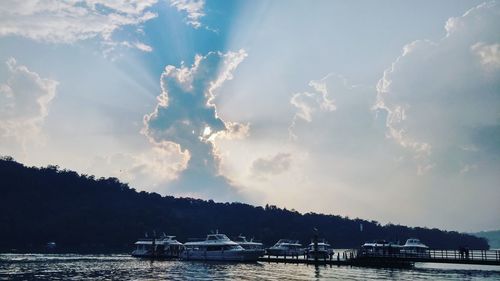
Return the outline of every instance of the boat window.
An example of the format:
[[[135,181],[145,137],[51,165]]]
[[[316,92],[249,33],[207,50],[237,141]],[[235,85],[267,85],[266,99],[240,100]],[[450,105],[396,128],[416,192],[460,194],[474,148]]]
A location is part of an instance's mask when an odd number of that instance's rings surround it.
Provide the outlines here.
[[[207,249],[205,250],[210,251],[219,251],[223,250],[223,247],[221,246],[207,246]]]
[[[222,234],[218,234],[217,237],[219,240],[227,240],[228,239],[226,235]]]

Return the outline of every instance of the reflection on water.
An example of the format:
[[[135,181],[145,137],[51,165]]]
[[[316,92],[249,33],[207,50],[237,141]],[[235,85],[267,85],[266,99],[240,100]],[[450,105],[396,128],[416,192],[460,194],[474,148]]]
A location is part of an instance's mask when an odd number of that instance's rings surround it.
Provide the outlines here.
[[[136,259],[126,255],[57,255],[35,254],[0,254],[0,280],[136,280],[149,280],[153,279],[178,280],[310,280],[329,280],[333,279],[350,280],[491,280],[500,280],[500,266],[476,266],[429,264],[418,264],[412,269],[389,269],[337,266],[266,263],[233,263],[211,262],[154,261]]]

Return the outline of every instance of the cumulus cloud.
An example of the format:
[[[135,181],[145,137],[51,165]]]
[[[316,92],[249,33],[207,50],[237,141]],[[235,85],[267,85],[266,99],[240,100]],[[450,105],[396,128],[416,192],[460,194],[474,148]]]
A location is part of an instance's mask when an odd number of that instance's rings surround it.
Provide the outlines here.
[[[308,84],[316,91],[314,92],[309,92],[297,93],[292,96],[290,103],[298,109],[296,114],[296,118],[300,118],[308,122],[311,122],[313,113],[318,110],[327,111],[332,111],[336,109],[335,105],[333,100],[328,97],[328,93],[326,88],[325,81],[328,77],[328,76],[318,81],[312,81]]]
[[[307,122],[311,122],[313,114],[318,111],[326,112],[330,111],[334,111],[336,108],[334,100],[329,97],[325,82],[329,78],[330,74],[328,76],[320,80],[316,81],[310,81],[309,86],[316,90],[313,92],[306,92],[298,93],[294,94],[290,100],[290,102],[297,110],[293,118],[292,124],[289,129],[290,135],[292,139],[296,137],[293,133],[293,129],[299,120],[303,120]],[[343,79],[339,75],[338,78]]]
[[[471,50],[479,57],[481,64],[487,67],[497,68],[500,67],[500,44],[487,44],[483,42],[478,42],[471,47]]]
[[[472,212],[462,209],[459,204],[493,203],[499,194],[494,182],[498,182],[500,127],[500,70],[493,65],[496,47],[499,42],[500,11],[497,2],[480,5],[457,18],[449,19],[447,26],[447,35],[437,42],[418,40],[405,46],[401,55],[386,71],[374,89],[351,85],[331,75],[323,79],[329,100],[334,100],[335,111],[318,111],[317,103],[309,122],[303,118],[296,118],[291,127],[298,149],[306,151],[308,157],[299,163],[302,171],[311,177],[301,186],[307,186],[307,193],[302,195],[317,201],[317,205],[324,204],[341,212],[353,209],[353,205],[367,206],[364,216],[376,216],[401,220],[413,221],[417,224],[439,224],[460,225],[464,222],[456,220],[457,215],[486,226],[497,218],[490,215],[491,209]],[[408,207],[396,217],[378,206],[398,201]],[[439,217],[435,216],[435,209],[443,210],[442,198],[449,198],[451,193],[458,206],[449,206]],[[329,194],[328,198],[335,198],[335,204],[312,195],[314,191]],[[298,113],[303,109],[295,107]]]
[[[185,13],[187,18],[186,23],[190,25],[196,29],[202,26],[200,20],[205,14],[204,12],[205,0],[170,0],[170,5],[175,8],[180,12]]]
[[[259,158],[255,160],[252,164],[251,170],[253,175],[259,178],[264,178],[268,176],[280,174],[288,170],[290,167],[292,160],[291,154],[287,153],[279,153],[273,156],[265,158]]]
[[[49,111],[50,104],[55,96],[58,83],[57,81],[41,77],[38,73],[31,71],[24,65],[19,65],[14,58],[9,58],[6,63],[8,70],[8,77],[6,81],[0,84],[0,137],[7,138],[13,138],[17,141],[23,144],[29,141],[35,141],[41,132],[41,127]]]
[[[335,110],[331,107],[327,110],[321,110],[320,104],[316,104],[315,117],[308,120],[297,118],[301,111],[301,107],[296,107],[297,113],[292,120],[288,131],[292,137],[291,141],[302,154],[308,156],[300,162],[311,169],[310,173],[315,174],[326,169],[331,169],[320,178],[328,177],[327,181],[341,180],[345,182],[358,182],[362,180],[369,182],[379,175],[386,166],[382,165],[377,165],[373,163],[387,162],[387,167],[391,165],[395,156],[390,154],[385,140],[383,122],[372,109],[376,95],[375,89],[359,85],[354,85],[342,76],[334,74],[328,74],[324,78],[310,82],[310,84],[321,85],[319,95],[328,97],[328,100],[335,100]],[[363,173],[362,179],[358,176]]]
[[[98,37],[109,47],[113,47],[119,45],[136,48],[143,51],[150,51],[150,47],[142,43],[117,42],[112,38],[115,31],[125,26],[137,26],[158,16],[148,9],[158,2],[155,0],[110,1],[106,0],[61,1],[55,0],[35,0],[25,1],[7,0],[0,2],[0,36],[19,36],[42,42],[70,44],[82,40]]]
[[[423,173],[439,166],[439,161],[455,161],[456,172],[460,172],[459,161],[475,161],[484,152],[498,154],[498,150],[485,142],[486,138],[500,139],[500,98],[498,94],[500,89],[499,46],[498,26],[500,26],[500,8],[497,2],[490,2],[478,6],[466,12],[463,16],[449,19],[446,24],[447,35],[438,42],[419,40],[405,46],[402,54],[384,74],[377,86],[378,95],[376,108],[387,111],[387,135],[403,147],[410,149],[418,159],[418,171]],[[475,149],[463,150],[464,147]],[[468,163],[469,167],[475,163]]]
[[[158,103],[154,111],[144,117],[144,126],[142,133],[154,144],[161,142],[168,142],[178,145],[183,153],[189,153],[190,157],[186,168],[175,186],[182,192],[190,191],[203,197],[212,196],[224,196],[230,198],[227,190],[231,191],[232,187],[226,178],[220,175],[219,170],[220,159],[213,142],[218,137],[243,136],[248,130],[247,126],[222,120],[217,114],[216,106],[213,102],[218,88],[226,81],[232,79],[232,73],[247,55],[245,51],[241,50],[237,52],[230,52],[225,54],[212,52],[204,56],[196,56],[193,65],[189,67],[182,65],[178,68],[171,65],[167,66],[161,76],[161,93],[158,97]]]

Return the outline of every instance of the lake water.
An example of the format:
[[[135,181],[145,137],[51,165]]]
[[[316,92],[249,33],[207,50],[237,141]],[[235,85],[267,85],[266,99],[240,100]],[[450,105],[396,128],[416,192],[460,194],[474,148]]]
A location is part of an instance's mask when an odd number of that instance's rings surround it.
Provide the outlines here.
[[[133,258],[127,255],[81,255],[69,254],[59,255],[37,254],[0,254],[0,280],[162,280],[281,280],[330,280],[334,279],[343,280],[500,280],[500,266],[445,265],[417,263],[413,269],[386,269],[340,266],[317,266],[297,264],[282,264],[261,262],[248,264],[230,263],[216,263],[173,261],[151,261]]]

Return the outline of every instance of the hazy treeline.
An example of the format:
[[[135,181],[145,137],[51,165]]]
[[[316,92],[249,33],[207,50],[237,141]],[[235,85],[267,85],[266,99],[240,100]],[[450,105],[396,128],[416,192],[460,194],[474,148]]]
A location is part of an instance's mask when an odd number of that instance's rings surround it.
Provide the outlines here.
[[[414,237],[419,238],[432,248],[455,249],[461,246],[477,249],[487,249],[488,245],[485,239],[466,234],[418,227],[413,228],[399,225],[381,225],[375,221],[312,213],[302,214],[296,211],[278,208],[274,206],[258,207],[240,203],[220,203],[190,198],[163,197],[156,193],[138,192],[115,178],[97,178],[52,166],[42,168],[26,167],[8,157],[3,157],[0,162],[0,251],[9,251],[16,249],[22,251],[33,251],[41,249],[49,241],[55,241],[60,249],[75,251],[129,251],[138,237],[143,237],[145,232],[161,234],[176,235],[181,242],[193,237],[203,237],[208,233],[217,229],[231,237],[241,234],[260,240],[269,246],[281,238],[299,239],[304,244],[310,242],[313,227],[319,229],[320,236],[325,238],[336,248],[348,248],[357,247],[366,241],[381,239],[404,242],[407,238]]]
[[[483,231],[475,233],[470,233],[473,235],[478,237],[482,237],[486,239],[488,241],[490,248],[495,249],[500,249],[500,230],[496,230],[494,231]]]

